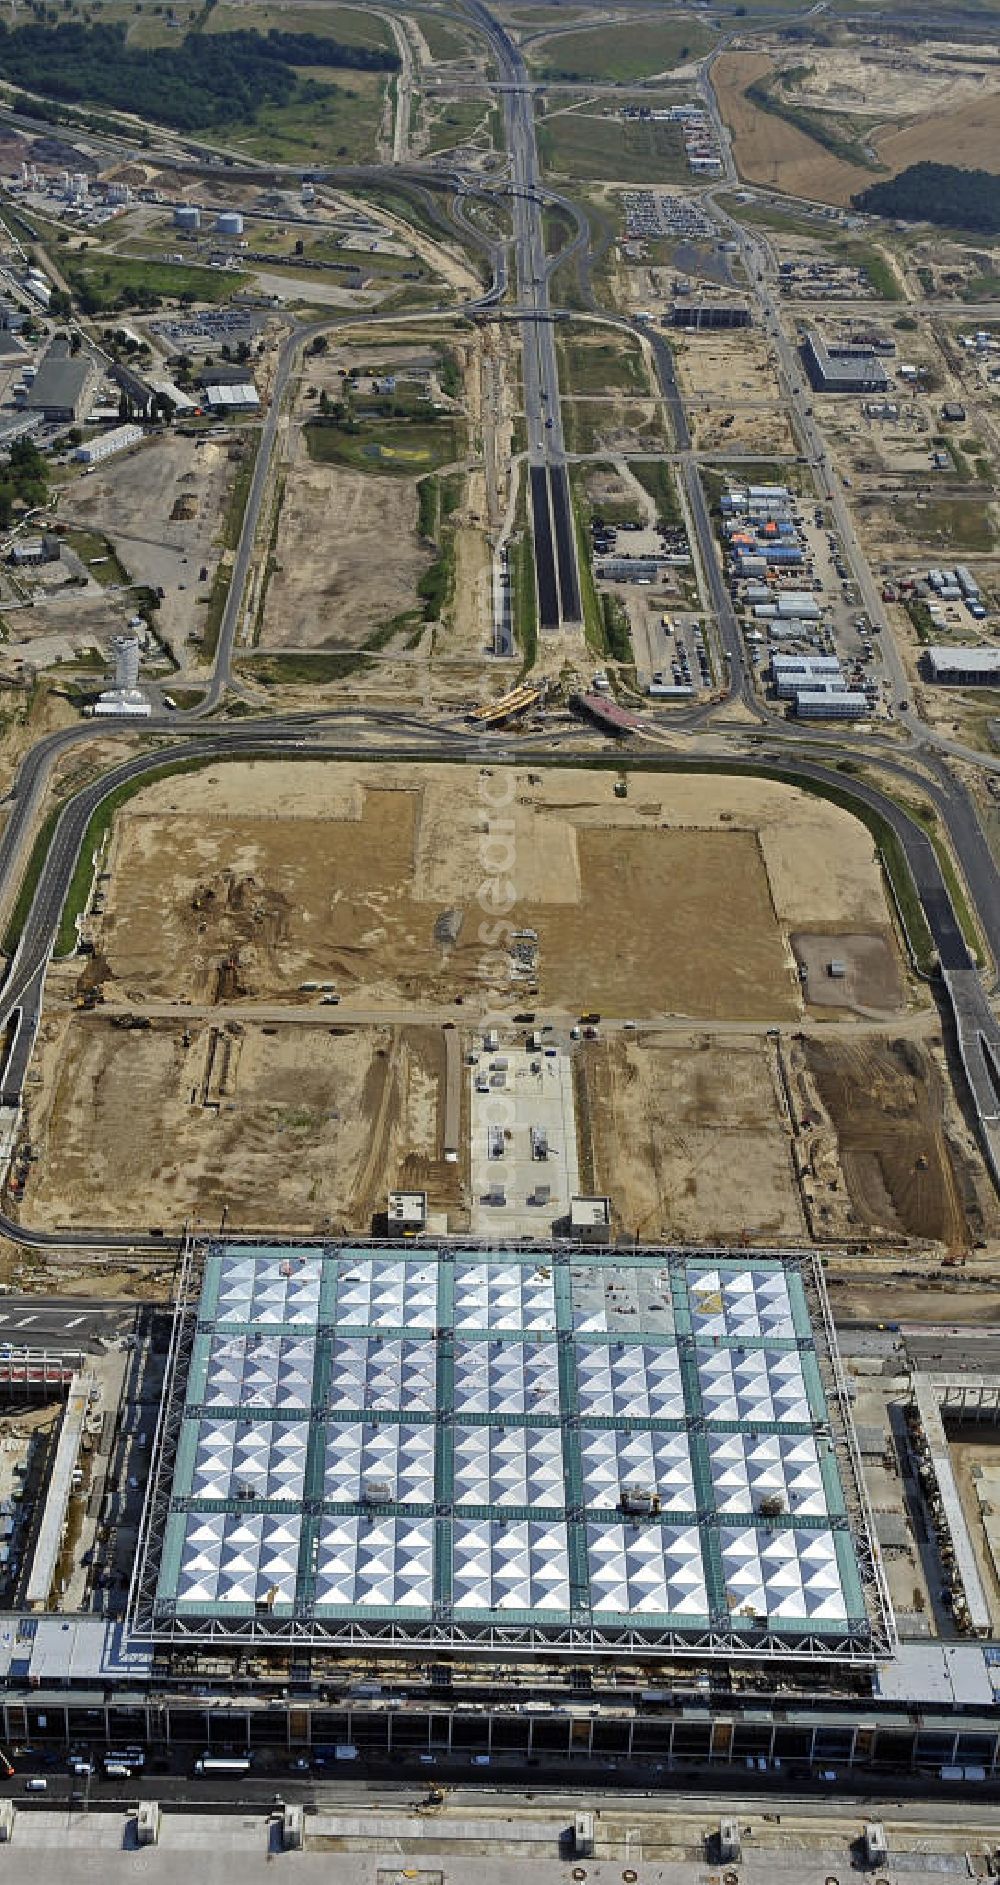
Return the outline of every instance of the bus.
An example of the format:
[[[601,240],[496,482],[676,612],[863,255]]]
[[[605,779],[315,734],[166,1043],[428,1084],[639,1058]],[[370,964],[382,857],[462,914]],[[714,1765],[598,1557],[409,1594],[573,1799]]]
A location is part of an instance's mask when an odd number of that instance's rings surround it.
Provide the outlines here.
[[[196,1776],[203,1777],[218,1776],[237,1776],[246,1774],[251,1769],[251,1756],[213,1756],[207,1754],[196,1762],[194,1771]]]

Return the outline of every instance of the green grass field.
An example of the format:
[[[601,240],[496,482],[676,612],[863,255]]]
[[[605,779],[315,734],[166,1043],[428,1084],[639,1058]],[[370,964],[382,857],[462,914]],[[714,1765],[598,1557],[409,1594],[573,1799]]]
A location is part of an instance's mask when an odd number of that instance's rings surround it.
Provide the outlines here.
[[[587,342],[577,338],[559,341],[560,382],[565,392],[575,395],[601,394],[620,391],[638,397],[650,397],[651,391],[644,361],[638,344],[617,335],[613,338]]]
[[[562,34],[528,47],[528,61],[545,76],[552,79],[626,81],[655,76],[704,55],[714,43],[713,35],[700,23],[688,17],[677,20],[631,22],[622,30],[607,28]]]
[[[567,448],[573,452],[586,453],[613,448],[613,435],[625,429],[643,442],[636,448],[654,450],[665,445],[661,422],[655,409],[580,398],[564,399],[562,414]]]
[[[671,123],[645,123],[608,118],[573,111],[538,119],[538,145],[543,169],[549,173],[585,180],[597,180],[641,184],[686,180],[689,175],[678,126]]]
[[[773,230],[778,233],[787,233],[823,239],[829,229],[828,219],[796,215],[790,211],[786,212],[760,200],[740,202],[735,195],[727,195],[720,199],[727,212],[735,221]]]
[[[355,433],[335,423],[311,420],[305,427],[305,437],[310,458],[316,463],[338,465],[379,474],[415,477],[454,462],[462,455],[456,422],[448,417],[433,421],[380,420],[365,424]]]
[[[483,43],[478,37],[460,30],[454,22],[441,14],[423,11],[417,16],[420,29],[434,60],[446,61],[465,57],[472,49],[481,50]]]
[[[110,542],[100,533],[80,529],[68,531],[65,540],[87,569],[93,580],[105,587],[127,585],[131,579],[128,572],[119,560]]]
[[[267,32],[272,26],[291,33],[309,33],[334,39],[342,44],[394,50],[395,41],[390,28],[383,19],[361,7],[311,7],[251,5],[245,7],[220,4],[210,14],[204,30],[211,34],[243,29]]]
[[[296,69],[301,77],[329,84],[329,97],[321,108],[311,101],[261,107],[253,120],[234,123],[216,136],[206,136],[206,140],[248,156],[275,162],[289,162],[309,166],[322,163],[364,161],[374,155],[388,76],[381,74],[337,71],[331,68]]]
[[[629,467],[633,474],[654,499],[657,507],[658,521],[669,525],[681,523],[683,515],[679,504],[674,473],[670,465],[663,461],[632,460]]]
[[[127,42],[132,46],[147,48],[176,44],[183,31],[190,29],[198,9],[179,6],[175,9],[176,16],[181,22],[181,31],[169,25],[166,8],[159,14],[153,13],[153,0],[148,0],[137,12],[133,0],[105,0],[104,4],[96,0],[91,10],[95,21],[104,24],[121,23],[125,25]],[[78,9],[73,8],[72,13],[78,13]]]
[[[227,301],[248,279],[238,272],[216,270],[189,264],[173,264],[126,257],[101,256],[88,251],[87,255],[63,258],[63,269],[75,293],[85,292],[95,306],[96,312],[115,306],[122,291],[128,289],[140,295],[173,300],[189,294],[196,301],[216,304]]]
[[[268,687],[321,686],[341,680],[371,667],[372,663],[362,650],[324,653],[269,654],[259,659],[241,658],[236,665],[238,674]]]
[[[955,550],[988,553],[995,547],[995,537],[988,510],[982,502],[972,498],[941,498],[922,505],[902,502],[897,505],[894,514],[900,528],[915,541],[930,547],[943,545]]]
[[[508,7],[501,9],[504,18],[512,22],[521,31],[534,32],[548,26],[568,25],[579,19],[586,19],[586,8],[557,4],[550,6]]]
[[[491,144],[491,116],[489,100],[459,99],[451,98],[433,106],[427,122],[428,139],[427,150],[431,153],[452,148],[467,143],[485,133]]]

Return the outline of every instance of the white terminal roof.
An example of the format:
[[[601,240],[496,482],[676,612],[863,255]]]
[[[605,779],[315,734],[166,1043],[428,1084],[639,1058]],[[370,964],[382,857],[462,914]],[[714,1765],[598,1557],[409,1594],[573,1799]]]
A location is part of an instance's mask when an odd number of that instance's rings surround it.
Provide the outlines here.
[[[315,1634],[322,1640],[615,1648],[681,1647],[703,1653],[871,1656],[889,1633],[833,1359],[819,1271],[813,1257],[538,1246],[503,1250],[352,1245],[322,1250],[214,1245],[205,1256],[199,1297],[177,1311],[190,1361],[178,1377],[177,1438],[158,1463],[150,1510],[158,1510],[151,1625],[156,1635]]]

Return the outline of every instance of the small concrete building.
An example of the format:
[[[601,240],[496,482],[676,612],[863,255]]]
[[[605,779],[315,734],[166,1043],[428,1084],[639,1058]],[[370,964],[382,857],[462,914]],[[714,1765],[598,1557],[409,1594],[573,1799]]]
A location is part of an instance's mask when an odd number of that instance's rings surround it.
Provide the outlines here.
[[[405,1234],[416,1234],[426,1228],[428,1212],[427,1192],[390,1191],[388,1195],[387,1220],[391,1231],[401,1231]]]
[[[76,461],[85,464],[94,464],[142,441],[143,433],[141,427],[133,424],[125,424],[97,436],[76,448],[73,455]]]
[[[61,552],[61,546],[58,537],[48,534],[41,537],[28,538],[17,540],[12,544],[9,554],[9,561],[16,567],[29,567],[59,561]]]
[[[610,1198],[606,1196],[588,1196],[578,1195],[570,1199],[570,1235],[577,1243],[606,1244],[610,1243],[611,1223],[611,1209]]]

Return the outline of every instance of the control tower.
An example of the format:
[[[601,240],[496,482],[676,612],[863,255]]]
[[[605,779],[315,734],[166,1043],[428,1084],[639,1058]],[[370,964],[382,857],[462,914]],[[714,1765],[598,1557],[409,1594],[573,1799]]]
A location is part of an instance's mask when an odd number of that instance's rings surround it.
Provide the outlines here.
[[[137,689],[140,666],[140,644],[138,638],[130,633],[113,637],[110,644],[115,663],[114,684],[115,690],[124,693],[132,692]]]

